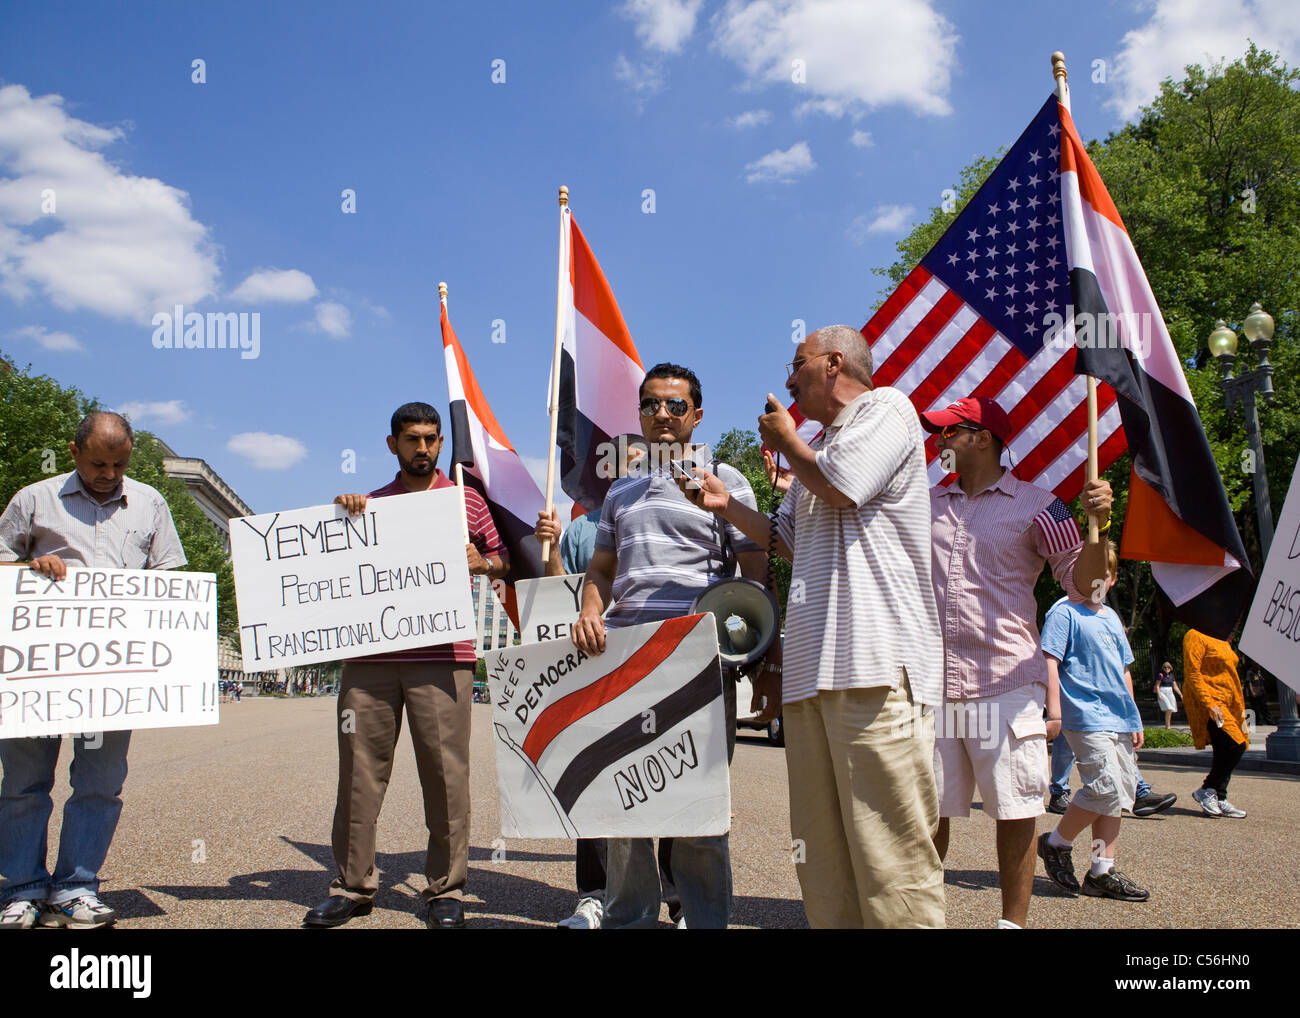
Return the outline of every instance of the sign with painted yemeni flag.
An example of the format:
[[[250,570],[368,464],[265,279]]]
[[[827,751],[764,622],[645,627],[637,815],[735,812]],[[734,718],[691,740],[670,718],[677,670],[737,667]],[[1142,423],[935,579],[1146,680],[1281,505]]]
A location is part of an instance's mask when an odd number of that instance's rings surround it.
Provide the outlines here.
[[[461,497],[455,487],[369,499],[364,512],[352,517],[338,504],[232,519],[230,532],[244,671],[256,672],[477,638],[464,542]]]
[[[581,596],[584,574],[566,574],[566,575],[518,581],[515,586],[519,613],[519,630],[522,643],[531,643],[567,637],[581,610]]]
[[[1270,549],[1240,641],[1240,646],[1250,657],[1288,685],[1300,692],[1300,668],[1295,664],[1300,647],[1300,460],[1298,460]]]
[[[486,656],[496,748],[502,831],[504,837],[538,838],[700,836],[724,834],[730,826],[730,790],[723,691],[716,628],[712,615],[702,614],[606,632],[606,652],[592,657],[579,652],[568,638],[502,649]]]
[[[69,567],[64,580],[54,581],[26,567],[0,568],[0,739],[218,723],[216,577],[211,573]]]

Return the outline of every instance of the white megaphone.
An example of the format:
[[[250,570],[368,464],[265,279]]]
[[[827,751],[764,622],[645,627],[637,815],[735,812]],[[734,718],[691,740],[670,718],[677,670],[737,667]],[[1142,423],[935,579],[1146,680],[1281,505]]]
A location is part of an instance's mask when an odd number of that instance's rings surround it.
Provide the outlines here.
[[[762,584],[746,578],[734,578],[717,583],[698,597],[692,605],[691,614],[712,613],[716,621],[721,664],[724,670],[739,671],[761,658],[767,651],[779,630],[779,609],[775,598]]]

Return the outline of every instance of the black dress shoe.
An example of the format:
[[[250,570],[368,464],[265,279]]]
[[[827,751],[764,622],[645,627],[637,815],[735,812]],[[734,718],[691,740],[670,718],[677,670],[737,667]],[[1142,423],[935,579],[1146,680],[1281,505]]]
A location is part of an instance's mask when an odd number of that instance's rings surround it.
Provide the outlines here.
[[[343,924],[355,916],[364,916],[372,911],[372,903],[368,901],[359,901],[340,895],[331,895],[327,900],[307,913],[303,921],[305,926],[320,927],[333,927]]]
[[[459,899],[445,898],[439,898],[431,900],[426,920],[427,926],[431,929],[459,929],[465,927],[465,922],[463,902]]]

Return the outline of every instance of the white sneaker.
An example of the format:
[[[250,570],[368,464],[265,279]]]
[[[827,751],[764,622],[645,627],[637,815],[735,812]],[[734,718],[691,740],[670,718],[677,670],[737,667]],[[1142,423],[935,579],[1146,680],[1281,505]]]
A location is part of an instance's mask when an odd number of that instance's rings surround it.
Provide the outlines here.
[[[112,925],[118,919],[115,911],[105,904],[94,894],[89,894],[55,904],[46,903],[44,912],[39,917],[39,924],[44,927],[65,927],[77,929],[92,929]]]
[[[600,929],[602,925],[604,912],[603,903],[596,897],[584,897],[579,902],[573,915],[557,924],[558,928],[565,929]]]
[[[1192,793],[1192,798],[1200,804],[1204,814],[1213,817],[1219,817],[1223,815],[1216,790],[1207,788],[1200,788]]]
[[[1221,816],[1235,818],[1243,818],[1247,816],[1246,812],[1236,807],[1225,799],[1219,799],[1218,804]]]
[[[45,901],[25,899],[13,899],[6,903],[0,913],[0,929],[29,929],[33,927],[43,908]]]

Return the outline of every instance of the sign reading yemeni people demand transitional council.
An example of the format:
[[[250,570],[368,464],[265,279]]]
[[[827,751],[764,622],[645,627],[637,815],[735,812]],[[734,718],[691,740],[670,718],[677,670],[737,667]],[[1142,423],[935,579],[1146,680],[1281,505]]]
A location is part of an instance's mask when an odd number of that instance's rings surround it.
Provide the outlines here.
[[[69,567],[63,580],[55,581],[25,566],[0,569],[0,739],[159,727],[214,724],[218,723],[216,578],[207,573]]]
[[[1240,641],[1241,648],[1254,660],[1294,689],[1300,691],[1300,558],[1300,460],[1298,460],[1270,549]]]
[[[455,488],[368,499],[364,512],[351,517],[339,504],[233,519],[230,528],[244,670],[259,671],[476,639],[464,540],[461,495]]]
[[[519,617],[519,630],[521,643],[531,643],[567,637],[580,612],[584,573],[533,579],[520,579],[515,585]]]
[[[503,649],[486,655],[496,748],[502,831],[503,837],[627,837],[720,835],[730,828],[730,795],[724,699],[714,616],[704,614],[606,632],[606,652],[591,657],[583,653],[567,638]]]

